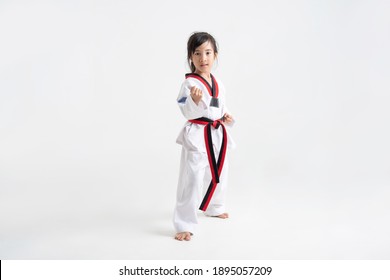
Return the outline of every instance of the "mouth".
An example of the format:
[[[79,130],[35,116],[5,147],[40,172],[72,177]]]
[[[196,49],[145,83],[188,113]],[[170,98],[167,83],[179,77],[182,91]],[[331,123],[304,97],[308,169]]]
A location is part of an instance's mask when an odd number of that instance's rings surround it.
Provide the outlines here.
[[[203,67],[207,67],[209,65],[207,64],[202,64],[199,66]]]

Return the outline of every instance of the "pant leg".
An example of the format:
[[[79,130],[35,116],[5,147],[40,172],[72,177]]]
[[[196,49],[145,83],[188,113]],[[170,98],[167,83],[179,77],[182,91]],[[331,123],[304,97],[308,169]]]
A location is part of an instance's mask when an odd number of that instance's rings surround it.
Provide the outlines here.
[[[206,153],[189,151],[184,148],[182,148],[179,179],[177,193],[176,205],[175,207],[173,220],[174,226],[177,232],[187,232],[195,233],[198,222],[197,214],[201,199],[203,184],[203,180],[206,168],[208,166],[207,155]]]

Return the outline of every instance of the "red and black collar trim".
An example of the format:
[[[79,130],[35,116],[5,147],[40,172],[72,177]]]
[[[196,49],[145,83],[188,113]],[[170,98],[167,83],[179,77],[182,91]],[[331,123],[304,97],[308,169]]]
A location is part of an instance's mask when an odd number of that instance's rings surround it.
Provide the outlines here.
[[[207,80],[202,77],[201,75],[194,73],[188,73],[185,75],[187,80],[187,78],[193,78],[197,79],[203,83],[207,89],[211,97],[218,98],[219,90],[218,84],[215,78],[212,74],[210,74],[212,82],[212,85],[209,84]]]

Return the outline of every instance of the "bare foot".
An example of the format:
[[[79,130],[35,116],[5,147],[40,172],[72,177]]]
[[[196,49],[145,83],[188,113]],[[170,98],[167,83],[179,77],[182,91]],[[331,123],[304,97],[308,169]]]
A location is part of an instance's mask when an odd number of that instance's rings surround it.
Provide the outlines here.
[[[189,232],[179,232],[181,233],[177,233],[175,236],[175,239],[181,241],[185,240],[186,241],[190,241],[191,239],[191,235],[193,235]]]
[[[229,214],[228,213],[225,213],[221,214],[213,217],[217,217],[223,219],[229,218]]]

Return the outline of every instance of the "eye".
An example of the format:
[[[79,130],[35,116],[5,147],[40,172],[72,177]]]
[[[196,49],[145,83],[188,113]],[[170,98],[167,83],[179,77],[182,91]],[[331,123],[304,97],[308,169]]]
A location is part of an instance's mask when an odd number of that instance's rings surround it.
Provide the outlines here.
[[[199,56],[201,54],[199,52],[195,52],[194,55]]]

